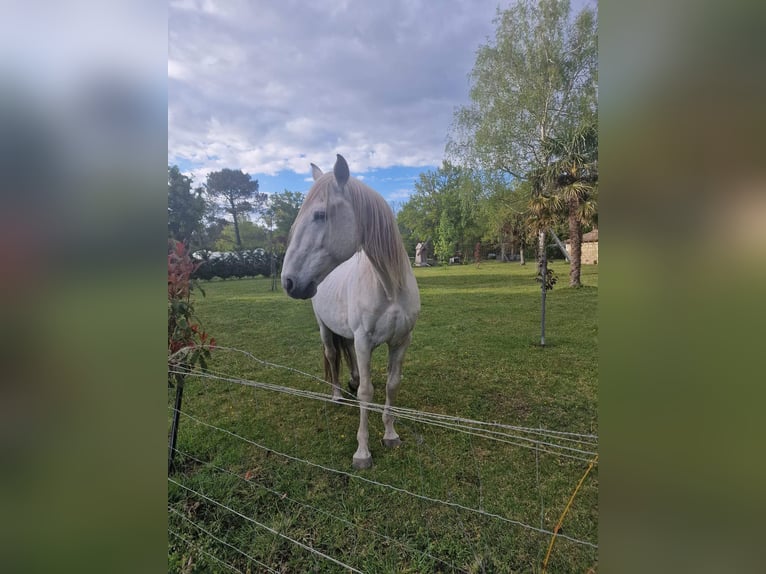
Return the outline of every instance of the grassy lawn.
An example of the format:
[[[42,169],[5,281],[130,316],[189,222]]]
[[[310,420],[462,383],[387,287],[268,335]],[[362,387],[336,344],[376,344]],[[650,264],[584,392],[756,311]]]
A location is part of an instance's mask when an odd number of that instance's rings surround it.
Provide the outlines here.
[[[404,443],[397,450],[382,447],[383,424],[378,414],[370,413],[370,444],[375,465],[364,471],[351,470],[351,458],[356,448],[358,409],[195,376],[187,381],[183,409],[180,425],[178,467],[168,484],[169,528],[179,536],[169,535],[169,570],[173,572],[230,571],[211,555],[243,572],[344,572],[343,567],[271,532],[275,531],[363,572],[539,572],[552,536],[453,505],[478,509],[551,532],[589,463],[403,419],[396,424]],[[560,278],[557,287],[548,294],[546,348],[539,347],[540,295],[533,264],[490,264],[415,269],[423,307],[405,362],[397,406],[525,427],[598,435],[597,408],[597,267],[583,266],[583,289],[567,289],[568,265],[558,261],[551,265]],[[271,293],[269,278],[206,282],[206,298],[197,300],[197,310],[205,328],[222,346],[245,350],[259,358],[322,377],[322,349],[310,302],[291,300],[280,291]],[[242,354],[218,350],[209,368],[232,377],[329,393],[325,384],[291,371],[262,365]],[[597,544],[597,470],[592,469],[566,517],[560,534]],[[597,549],[557,537],[549,562],[549,572],[582,572],[597,568]],[[385,346],[373,354],[374,402],[384,403]],[[422,496],[452,502],[453,506],[432,502],[371,483],[387,484]],[[281,453],[349,474],[337,473],[285,457]]]

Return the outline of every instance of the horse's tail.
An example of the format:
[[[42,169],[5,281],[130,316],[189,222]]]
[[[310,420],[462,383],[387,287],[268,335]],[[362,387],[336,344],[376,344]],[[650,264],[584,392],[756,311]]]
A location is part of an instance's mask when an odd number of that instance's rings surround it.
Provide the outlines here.
[[[355,353],[354,347],[353,340],[349,339],[341,338],[341,347],[349,370],[352,370],[353,360],[354,362],[354,357],[353,353]]]
[[[334,353],[332,363],[329,360],[326,353],[323,354],[324,360],[325,379],[332,384],[332,377],[333,367],[339,379],[340,380],[342,357],[345,357],[346,363],[350,370],[354,360],[354,348],[352,340],[343,338],[341,335],[333,332],[331,342]]]
[[[332,376],[333,370],[337,373],[338,379],[340,379],[341,352],[348,352],[345,345],[342,337],[336,333],[332,332],[331,343],[333,351],[333,359],[331,363],[327,356],[327,352],[323,354],[324,358],[324,362],[325,378],[329,383],[333,382]]]

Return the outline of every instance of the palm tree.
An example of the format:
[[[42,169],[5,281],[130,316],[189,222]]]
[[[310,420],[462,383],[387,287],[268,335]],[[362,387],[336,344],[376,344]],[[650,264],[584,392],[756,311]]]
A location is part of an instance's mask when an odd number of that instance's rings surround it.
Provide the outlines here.
[[[597,222],[598,145],[598,132],[595,123],[584,123],[558,138],[547,138],[544,143],[547,154],[552,160],[539,177],[547,183],[552,195],[565,210],[568,218],[570,249],[570,287],[580,287],[582,230],[582,226]]]

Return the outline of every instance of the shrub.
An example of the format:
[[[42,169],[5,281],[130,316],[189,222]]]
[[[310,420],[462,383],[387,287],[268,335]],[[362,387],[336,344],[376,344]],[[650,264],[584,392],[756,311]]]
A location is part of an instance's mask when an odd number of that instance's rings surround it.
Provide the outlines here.
[[[215,339],[209,336],[201,327],[195,316],[191,290],[198,289],[204,297],[204,292],[192,277],[202,263],[192,261],[191,257],[183,242],[169,239],[168,262],[168,381],[171,385],[198,365],[205,368],[210,355],[210,351],[215,345]]]
[[[271,257],[262,248],[236,252],[198,252],[194,255],[198,257],[200,263],[191,276],[195,279],[203,279],[207,280],[217,277],[225,280],[233,277],[237,278],[263,276],[268,278],[271,274]]]

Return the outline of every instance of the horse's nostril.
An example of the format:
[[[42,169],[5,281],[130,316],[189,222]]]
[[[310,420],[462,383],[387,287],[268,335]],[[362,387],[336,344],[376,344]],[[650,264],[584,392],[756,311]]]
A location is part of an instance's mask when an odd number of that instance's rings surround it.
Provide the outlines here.
[[[284,285],[285,289],[288,293],[292,292],[294,286],[293,283],[292,279],[288,278],[286,278],[284,282]]]

